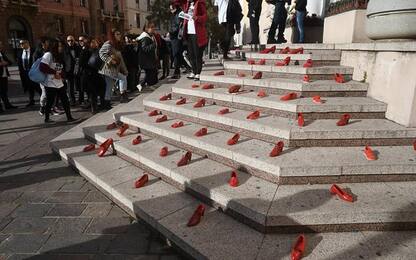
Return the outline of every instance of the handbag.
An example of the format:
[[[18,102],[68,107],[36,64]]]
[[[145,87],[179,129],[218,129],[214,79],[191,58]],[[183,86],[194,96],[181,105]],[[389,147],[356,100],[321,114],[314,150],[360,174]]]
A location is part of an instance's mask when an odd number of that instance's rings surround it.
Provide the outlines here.
[[[44,84],[44,81],[45,83],[47,79],[47,75],[44,73],[40,71],[40,65],[42,58],[38,58],[32,65],[28,73],[28,75],[31,81]]]
[[[104,66],[104,61],[100,58],[99,53],[100,52],[93,52],[88,61],[88,66],[96,70],[101,70]]]

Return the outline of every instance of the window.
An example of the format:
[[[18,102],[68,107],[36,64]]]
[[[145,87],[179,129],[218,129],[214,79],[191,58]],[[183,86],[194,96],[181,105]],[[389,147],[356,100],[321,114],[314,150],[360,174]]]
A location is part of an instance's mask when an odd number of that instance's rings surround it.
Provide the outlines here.
[[[80,7],[86,7],[86,1],[88,0],[80,0]]]
[[[63,18],[56,18],[56,31],[59,33],[64,33],[64,23]]]
[[[119,4],[118,0],[113,0],[113,10],[116,12],[120,11],[119,10]]]
[[[102,34],[106,34],[107,32],[107,28],[106,23],[102,22],[101,25],[101,32]]]
[[[81,28],[82,34],[88,34],[88,24],[86,20],[81,20]]]
[[[136,0],[136,8],[139,9],[140,9],[140,0]]]
[[[100,9],[105,9],[104,0],[99,0]]]
[[[135,17],[136,21],[136,27],[139,28],[141,27],[140,14],[138,13],[136,13],[136,19]]]

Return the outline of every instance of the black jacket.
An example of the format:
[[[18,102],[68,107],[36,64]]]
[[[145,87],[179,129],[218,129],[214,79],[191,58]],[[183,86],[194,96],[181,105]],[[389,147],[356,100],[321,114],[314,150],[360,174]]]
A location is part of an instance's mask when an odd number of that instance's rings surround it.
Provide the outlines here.
[[[183,22],[181,18],[179,18],[179,14],[182,10],[179,8],[178,8],[175,13],[171,15],[170,22],[169,33],[171,41],[172,40],[178,39],[179,31],[180,31],[181,23]]]
[[[240,25],[240,23],[243,17],[242,10],[241,6],[238,0],[230,0],[228,4],[227,11],[227,23],[230,23],[236,25]]]
[[[63,55],[65,71],[68,75],[72,75],[74,72],[75,65],[76,63],[76,59],[78,59],[80,54],[80,50],[79,46],[76,46],[76,45],[72,47],[67,46],[65,47]],[[74,58],[71,54],[71,52],[72,48],[75,52],[75,56]]]
[[[295,9],[298,11],[306,11],[307,1],[308,0],[297,0],[296,3]]]
[[[139,39],[139,59],[140,67],[143,69],[157,69],[157,64],[158,60],[157,59],[157,44],[155,38],[154,40],[145,32],[143,32],[138,39]]]
[[[137,68],[139,64],[139,52],[138,54],[139,49],[138,47],[137,50],[135,50],[134,45],[130,44],[124,46],[122,52],[123,58],[127,68]]]
[[[8,70],[7,66],[10,66],[12,63],[5,54],[4,52],[0,52],[3,58],[2,57],[2,61],[9,63],[5,66],[0,65],[0,78],[3,75],[4,71],[5,69],[6,71],[6,75],[9,76],[10,76],[10,74]]]
[[[30,55],[27,68],[25,71],[24,66],[22,56],[24,50],[22,49],[19,50],[17,54],[17,63],[20,75],[28,71],[27,70],[31,70],[30,69],[32,65],[35,60],[34,57],[35,53],[34,49],[30,48]]]
[[[79,60],[79,65],[80,71],[81,73],[85,71],[88,66],[88,61],[91,55],[91,52],[89,48],[87,47],[80,49]]]

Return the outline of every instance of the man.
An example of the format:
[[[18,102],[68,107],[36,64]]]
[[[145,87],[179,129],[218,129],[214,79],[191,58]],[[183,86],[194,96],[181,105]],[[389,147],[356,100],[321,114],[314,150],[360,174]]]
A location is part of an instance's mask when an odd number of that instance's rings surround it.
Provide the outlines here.
[[[183,48],[182,41],[181,28],[183,24],[183,19],[179,18],[179,13],[182,12],[180,0],[175,0],[171,2],[170,7],[171,16],[170,20],[169,35],[171,42],[171,47],[172,55],[174,66],[174,73],[172,79],[180,79],[180,68],[183,60],[182,55],[182,50]]]
[[[122,55],[128,71],[127,80],[127,88],[130,92],[135,90],[138,83],[137,77],[139,64],[138,57],[138,44],[136,40],[133,41],[130,37],[131,36],[125,36],[125,44],[122,50]]]
[[[22,85],[24,92],[29,92],[29,103],[25,107],[31,107],[35,105],[34,96],[36,91],[41,97],[41,90],[39,84],[31,81],[28,75],[30,69],[34,61],[34,50],[30,46],[29,42],[26,40],[21,40],[20,43],[22,49],[18,53],[17,58],[17,62]]]
[[[8,78],[10,75],[8,70],[8,66],[12,64],[11,63],[7,56],[5,55],[4,50],[4,46],[2,42],[0,40],[0,97],[4,104],[6,110],[7,109],[13,109],[18,107],[12,105],[9,101],[8,96]],[[4,112],[2,107],[1,102],[0,103],[0,112]]]
[[[286,25],[287,13],[287,11],[285,5],[286,3],[291,4],[291,0],[276,0],[275,9],[273,19],[268,35],[268,39],[267,43],[269,44],[278,43],[286,43],[287,41],[284,37],[284,33]],[[277,28],[278,30],[277,41],[275,38],[276,32]]]
[[[84,103],[84,94],[86,91],[87,87],[85,80],[84,74],[86,66],[88,66],[88,60],[90,55],[89,48],[89,39],[85,36],[80,36],[78,40],[79,45],[80,49],[78,65],[78,70],[75,76],[77,84],[79,87],[79,102],[80,104]]]
[[[78,71],[78,64],[79,55],[80,51],[78,46],[76,46],[74,36],[70,35],[67,38],[67,44],[65,49],[64,50],[64,60],[65,78],[68,88],[70,100],[71,105],[75,105],[76,101],[75,94],[75,87],[79,88],[78,87],[78,83],[76,87],[76,82]],[[82,96],[81,94],[80,97]]]
[[[40,58],[42,58],[46,51],[49,47],[49,39],[46,37],[41,37],[40,40],[39,46],[38,46],[33,55],[35,61]],[[43,85],[41,84],[39,84],[39,86],[41,90],[40,103],[40,108],[39,113],[42,117],[44,114],[45,108],[47,100],[46,97],[46,91]]]
[[[260,30],[259,27],[259,23],[260,17],[262,10],[262,0],[247,0],[249,5],[248,13],[248,17],[250,21],[251,36],[251,40],[250,44],[256,45],[260,44],[259,35]]]

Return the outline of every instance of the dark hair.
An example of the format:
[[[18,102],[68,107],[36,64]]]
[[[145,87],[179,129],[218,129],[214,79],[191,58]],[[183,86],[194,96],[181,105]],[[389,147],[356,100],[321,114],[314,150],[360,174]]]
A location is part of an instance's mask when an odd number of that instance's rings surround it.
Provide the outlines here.
[[[49,40],[49,46],[48,51],[51,52],[52,56],[54,61],[59,63],[63,63],[63,58],[61,53],[59,53],[59,44],[65,45],[64,44],[61,40],[56,38],[57,39],[53,39]]]
[[[118,32],[121,34],[122,33],[118,30],[116,29],[112,29],[108,31],[107,36],[108,41],[110,41],[111,45],[116,49],[120,51],[122,50],[123,46],[123,39],[119,41],[117,41],[115,37],[115,33]]]
[[[151,24],[152,25],[156,27],[156,23],[152,20],[148,20],[145,24],[143,28],[143,31],[146,31],[146,29],[150,28]]]

